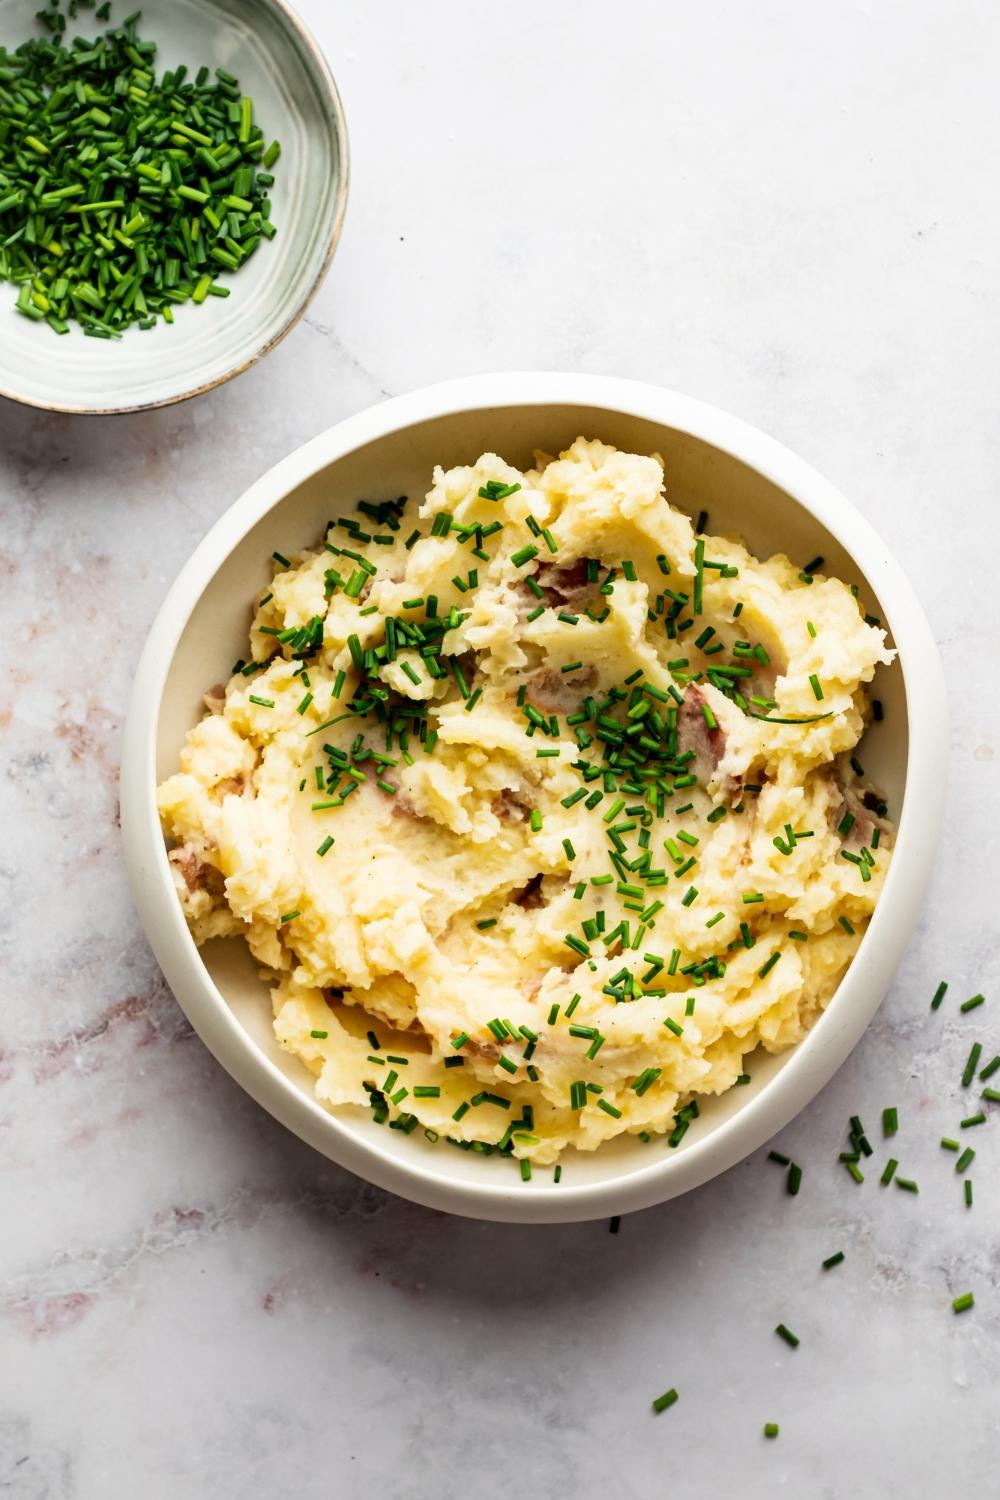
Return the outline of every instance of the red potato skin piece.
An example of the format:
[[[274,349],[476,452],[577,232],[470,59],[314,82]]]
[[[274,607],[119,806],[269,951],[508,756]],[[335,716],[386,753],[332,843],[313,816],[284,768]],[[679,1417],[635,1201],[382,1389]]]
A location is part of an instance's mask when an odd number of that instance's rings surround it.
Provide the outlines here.
[[[221,872],[204,860],[200,852],[193,844],[188,843],[169,850],[167,859],[179,872],[189,892],[193,894],[200,889],[215,895],[221,894],[224,886],[224,881]]]
[[[707,702],[706,695],[693,683],[686,690],[683,701],[678,710],[678,744],[681,752],[694,751],[693,767],[700,782],[706,782],[716,770],[725,753],[726,735],[722,727],[710,728],[705,718],[703,710]]]
[[[194,893],[198,888],[200,874],[203,867],[203,863],[196,849],[190,844],[185,844],[169,851],[168,860],[180,873],[189,892]]]
[[[580,558],[568,564],[561,564],[544,562],[538,567],[533,580],[542,591],[541,599],[522,577],[513,586],[519,600],[529,611],[541,603],[551,607],[582,607],[587,596],[597,585],[588,581],[587,570],[592,559]]]
[[[530,811],[530,804],[525,803],[518,792],[511,788],[504,788],[491,800],[491,810],[501,822],[518,821],[524,821]]]
[[[557,669],[551,669],[538,673],[527,681],[527,700],[540,711],[546,713],[566,714],[575,711],[586,694],[597,684],[597,671],[593,665],[586,665],[571,673],[564,673]]]
[[[536,576],[536,581],[545,592],[549,604],[568,604],[596,585],[588,581],[587,574],[588,566],[594,560],[582,557],[569,564],[544,563],[539,566]]]
[[[843,838],[844,845],[856,848],[869,845],[875,829],[879,828],[884,835],[893,833],[892,825],[875,813],[881,799],[872,789],[843,783],[834,771],[833,779],[841,794],[841,800],[833,814],[833,826],[838,829],[846,813],[850,813],[855,820]]]

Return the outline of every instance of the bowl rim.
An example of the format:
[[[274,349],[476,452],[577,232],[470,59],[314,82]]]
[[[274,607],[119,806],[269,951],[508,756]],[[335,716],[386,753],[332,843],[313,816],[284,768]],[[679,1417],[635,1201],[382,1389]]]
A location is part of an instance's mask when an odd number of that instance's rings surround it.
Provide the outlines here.
[[[613,377],[552,372],[512,372],[464,377],[422,388],[368,408],[309,440],[266,472],[216,521],[185,564],[157,614],[137,666],[124,732],[121,783],[122,838],[136,906],[157,960],[189,1021],[221,1065],[268,1112],[319,1152],[377,1185],[434,1209],[505,1222],[574,1222],[649,1207],[696,1187],[751,1154],[809,1103],[843,1063],[876,1012],[915,927],[932,868],[943,815],[948,736],[944,673],[929,624],[907,578],[867,520],[833,485],[776,439],[714,406],[654,385]],[[685,432],[743,463],[792,497],[839,541],[875,591],[899,655],[909,730],[903,801],[892,864],[869,927],[829,1006],[767,1085],[705,1136],[618,1179],[582,1185],[484,1181],[474,1185],[441,1177],[424,1161],[394,1157],[372,1140],[363,1139],[280,1072],[232,1013],[198,954],[174,891],[156,805],[156,747],[159,713],[167,674],[191,613],[217,570],[252,527],[311,476],[378,438],[430,420],[475,410],[532,406],[586,406],[650,421]]]
[[[287,27],[298,34],[304,50],[315,66],[333,116],[339,154],[339,174],[330,234],[315,276],[279,329],[251,354],[219,376],[173,395],[114,407],[99,407],[47,400],[26,395],[0,385],[0,397],[33,409],[74,416],[107,417],[136,414],[177,405],[217,388],[236,378],[271,353],[301,320],[325,279],[342,234],[350,181],[350,151],[344,107],[331,68],[321,47],[288,0],[265,0],[282,16]]]

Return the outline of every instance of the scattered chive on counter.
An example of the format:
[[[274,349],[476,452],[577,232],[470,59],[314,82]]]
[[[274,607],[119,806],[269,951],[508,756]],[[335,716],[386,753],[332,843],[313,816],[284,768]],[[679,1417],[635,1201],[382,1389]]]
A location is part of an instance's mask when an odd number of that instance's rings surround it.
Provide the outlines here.
[[[75,322],[87,336],[116,340],[132,325],[144,329],[174,321],[174,306],[230,295],[218,276],[242,269],[263,240],[275,237],[269,196],[280,145],[267,141],[234,75],[202,65],[191,78],[185,64],[156,78],[156,43],[138,37],[139,10],[93,40],[65,41],[66,21],[87,5],[71,0],[66,15],[53,0],[37,17],[48,31],[11,51],[0,46],[0,279],[17,285],[16,310],[64,335]],[[95,14],[105,21],[111,9],[104,3]]]
[[[850,1151],[840,1153],[840,1159],[858,1183],[865,1180],[856,1165],[863,1155],[872,1155],[861,1118],[853,1114],[848,1125]],[[782,1151],[772,1147],[767,1153],[767,1159],[788,1170],[788,1193],[795,1195],[801,1180],[802,1170]],[[889,1158],[880,1176],[881,1185],[886,1186],[894,1181],[897,1188],[916,1195],[920,1190],[915,1180],[897,1175],[898,1160]],[[973,1161],[975,1153],[971,1148],[961,1149],[959,1141],[949,1137],[941,1137],[940,1144],[943,1149],[958,1153],[955,1170],[963,1174]],[[887,1138],[895,1136],[900,1128],[898,1107],[885,1107],[881,1113],[883,1135]],[[977,1042],[973,1046],[961,1079],[962,1086],[967,1087],[975,1075],[983,1047]],[[965,1292],[951,1301],[952,1312],[957,1315],[973,1309],[975,1305],[974,1292]],[[785,1323],[779,1323],[773,1331],[791,1348],[798,1349],[801,1340]],[[821,1261],[821,1269],[825,1273],[845,1263],[845,1252],[839,1249]],[[981,1111],[959,1122],[962,1129],[987,1123],[987,1116]],[[1000,1055],[993,1058],[979,1073],[980,1079],[991,1077],[1000,1069]],[[973,1201],[973,1186],[970,1178],[963,1177],[963,1195],[965,1206],[971,1209]],[[677,1399],[677,1391],[670,1391],[652,1404],[658,1412]],[[764,1436],[769,1439],[777,1438],[780,1430],[778,1422],[766,1422],[763,1427]],[[947,982],[941,982],[931,1008],[936,1010],[947,989]],[[984,1089],[983,1098],[1000,1103],[1000,1090]],[[976,1004],[981,1003],[984,997],[976,996]]]
[[[864,1157],[872,1154],[860,1116],[852,1115],[848,1125],[849,1150],[840,1152],[839,1159],[859,1185],[865,1180],[857,1163]],[[965,1174],[975,1158],[975,1151],[970,1147],[962,1149],[960,1141],[944,1135],[939,1142],[942,1149],[956,1154],[955,1172],[963,1176],[963,1199],[966,1209],[973,1207],[973,1182]],[[898,1159],[889,1157],[879,1178],[882,1187],[894,1183],[902,1191],[919,1194],[919,1186],[915,1180],[897,1175]],[[960,1080],[962,1088],[969,1087],[976,1075],[983,1049],[978,1040],[972,1046]],[[899,1110],[895,1107],[885,1107],[881,1113],[883,1136],[890,1139],[899,1131]],[[989,1116],[982,1110],[960,1120],[960,1129],[968,1129],[987,1124]],[[974,1294],[970,1292],[955,1298],[951,1306],[956,1314],[974,1307]],[[797,1169],[784,1153],[772,1148],[768,1153],[768,1159],[788,1168],[790,1174]],[[820,1263],[824,1273],[845,1261],[844,1251],[836,1251]],[[1000,1055],[996,1055],[979,1072],[979,1080],[991,1077],[1000,1069]],[[774,1331],[794,1348],[800,1341],[784,1324],[779,1324]],[[947,981],[941,981],[932,1000],[931,1010],[938,1009],[948,989]],[[986,1000],[984,995],[978,994],[958,1008],[962,1012],[976,1008]],[[987,1088],[982,1091],[983,1100],[1000,1103],[1000,1090]]]
[[[659,1414],[673,1405],[678,1399],[678,1393],[675,1388],[671,1388],[660,1396],[654,1399],[652,1403],[652,1408],[655,1414]]]

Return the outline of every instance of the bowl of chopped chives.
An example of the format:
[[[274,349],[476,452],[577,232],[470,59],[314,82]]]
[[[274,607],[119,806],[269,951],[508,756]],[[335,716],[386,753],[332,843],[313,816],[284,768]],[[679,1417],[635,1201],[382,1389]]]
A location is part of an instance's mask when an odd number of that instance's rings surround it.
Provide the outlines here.
[[[125,732],[121,793],[124,845],[138,910],[168,982],[198,1033],[230,1074],[278,1120],[325,1155],[383,1187],[438,1209],[494,1220],[545,1222],[583,1220],[639,1209],[690,1190],[739,1161],[778,1131],[815,1096],[857,1043],[880,1002],[917,922],[941,824],[948,734],[943,674],[927,621],[903,574],[867,521],[826,480],[773,439],[719,410],[674,393],[630,381],[566,374],[504,374],[453,381],[383,403],[313,439],[257,481],[201,542],[162,606],[137,670]],[[359,505],[390,529],[429,489],[435,467],[471,465],[486,451],[528,470],[533,453],[564,454],[582,432],[627,453],[659,455],[671,505],[723,538],[738,533],[757,555],[814,560],[796,575],[804,604],[814,597],[820,564],[871,613],[893,649],[874,670],[875,708],[852,757],[881,790],[896,833],[881,892],[851,958],[797,1040],[745,1052],[738,1086],[701,1094],[699,1109],[679,1108],[673,1129],[625,1131],[594,1149],[564,1148],[555,1165],[512,1160],[499,1122],[494,1146],[466,1149],[447,1129],[418,1129],[417,1109],[437,1107],[424,1088],[411,1108],[400,1070],[416,1075],[418,1058],[405,1024],[389,1048],[374,1030],[367,1033],[371,1067],[392,1065],[391,1114],[350,1101],[326,1109],[316,1096],[316,1075],[276,1035],[270,989],[244,942],[212,935],[197,948],[178,898],[178,875],[207,909],[209,890],[183,873],[193,851],[167,847],[161,827],[157,785],[172,776],[174,797],[202,798],[189,760],[181,777],[173,776],[187,736],[225,689],[208,687],[263,664],[246,661],[246,600],[265,608],[294,556],[315,567],[377,541],[351,519]],[[309,824],[305,859],[329,871],[337,814],[302,781],[297,787],[271,761],[266,784],[303,799],[302,816],[330,819],[327,838]],[[276,825],[249,840],[237,821],[213,824],[236,852],[235,880],[269,863],[289,867]],[[362,598],[376,564],[345,577],[344,598],[362,621],[378,607]],[[588,1097],[603,1064],[599,1057],[573,1086],[572,1109],[600,1109],[602,1089]],[[311,687],[292,710],[282,744],[290,744],[319,687],[320,665],[313,659]],[[324,645],[322,616],[290,634],[303,660]],[[459,1121],[470,1107],[500,1108],[505,1084],[499,1080],[448,1117]],[[598,1051],[593,1028],[572,1024],[566,1042],[591,1060]],[[341,524],[350,529],[351,547],[310,549]],[[480,1048],[514,1035],[507,1020],[487,1023]],[[251,712],[274,713],[277,703],[254,680]],[[636,1058],[631,1093],[648,1100],[649,1070]],[[325,1013],[307,1034],[316,1053],[330,1046]],[[511,952],[509,1015],[518,1016],[517,959]],[[346,753],[333,747],[348,780],[367,778]],[[615,1016],[628,1019],[633,998],[612,988]],[[228,725],[209,720],[207,745],[222,747]],[[236,793],[220,782],[225,805],[259,789],[244,780]],[[344,1019],[342,990],[323,997],[332,1018]],[[724,967],[740,963],[738,936],[723,952]],[[841,660],[842,631],[831,630],[830,663]],[[271,966],[289,954],[280,946],[257,950]],[[488,503],[521,487],[500,484],[484,491]],[[467,991],[474,1000],[484,972],[470,967]],[[276,905],[285,928],[303,913]],[[760,979],[773,978],[775,952],[760,965]],[[552,972],[580,963],[578,945]],[[219,806],[210,793],[199,804],[214,819]],[[450,1045],[458,1058],[471,1039],[461,1033]],[[335,735],[323,707],[316,730]],[[397,790],[381,776],[371,796]],[[679,1043],[682,1029],[670,1015],[664,1023]],[[437,517],[422,545],[443,534]],[[538,564],[526,545],[517,564]],[[372,706],[348,703],[347,718]],[[618,800],[597,817],[617,818]],[[218,932],[241,933],[228,919]],[[809,715],[777,722],[806,725]],[[343,732],[349,745],[359,718]]]
[[[29,405],[74,414],[115,414],[168,405],[211,389],[247,369],[271,350],[297,322],[329,267],[341,231],[348,183],[347,136],[339,94],[323,54],[285,0],[147,0],[140,12],[117,0],[52,0],[40,11],[36,0],[0,0],[0,395]]]

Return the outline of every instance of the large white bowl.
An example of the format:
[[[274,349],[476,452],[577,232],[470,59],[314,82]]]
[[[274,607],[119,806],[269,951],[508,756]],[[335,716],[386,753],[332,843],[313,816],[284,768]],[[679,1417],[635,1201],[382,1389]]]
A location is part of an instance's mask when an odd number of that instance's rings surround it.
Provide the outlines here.
[[[564,374],[501,374],[453,381],[397,398],[347,420],[300,448],[254,484],[204,538],[168,595],[140,660],[125,732],[121,803],[126,854],[138,908],[164,974],[195,1029],[230,1074],[275,1117],[324,1154],[377,1184],[432,1207],[489,1219],[516,1221],[581,1220],[649,1206],[690,1189],[736,1163],[782,1127],[812,1099],[854,1047],[880,1002],[916,923],[939,832],[946,760],[946,702],[939,658],[922,609],[884,543],[836,489],[780,444],[730,415],[675,393],[623,380]],[[636,451],[663,454],[670,499],[692,513],[707,509],[712,531],[738,531],[758,556],[782,550],[803,561],[821,553],[829,571],[860,586],[862,600],[886,623],[899,656],[892,667],[880,670],[874,688],[886,715],[864,738],[863,764],[886,792],[899,835],[883,894],[857,956],[825,1013],[802,1042],[780,1056],[755,1055],[751,1083],[708,1102],[678,1149],[625,1136],[593,1153],[569,1153],[559,1186],[546,1171],[524,1185],[508,1159],[482,1157],[375,1126],[367,1109],[328,1114],[313,1098],[313,1080],[301,1062],[279,1050],[272,1033],[269,995],[241,941],[217,942],[198,952],[188,932],[175,894],[156,810],[156,782],[173,771],[185,733],[202,714],[201,695],[245,649],[250,600],[268,579],[270,554],[314,543],[329,517],[365,498],[424,494],[434,465],[470,462],[487,449],[527,466],[536,447],[555,453],[581,433]]]
[[[75,414],[114,414],[167,405],[207,391],[244,371],[272,350],[300,318],[327,271],[340,235],[347,197],[348,169],[346,124],[337,88],[323,54],[287,0],[141,0],[140,37],[157,42],[156,73],[188,63],[192,76],[201,64],[229,69],[254,102],[255,116],[269,141],[277,138],[282,148],[271,193],[277,236],[261,246],[242,270],[219,279],[231,296],[177,307],[173,326],[160,321],[148,332],[132,326],[120,341],[87,338],[74,323],[68,335],[58,336],[43,322],[30,321],[14,309],[18,287],[0,281],[0,395],[37,407]],[[0,0],[0,39],[10,50],[43,31],[34,19],[38,0]],[[101,24],[86,9],[68,23],[67,36],[92,35],[120,23],[130,6],[116,0],[110,21]]]

